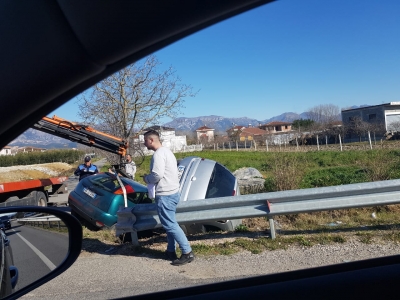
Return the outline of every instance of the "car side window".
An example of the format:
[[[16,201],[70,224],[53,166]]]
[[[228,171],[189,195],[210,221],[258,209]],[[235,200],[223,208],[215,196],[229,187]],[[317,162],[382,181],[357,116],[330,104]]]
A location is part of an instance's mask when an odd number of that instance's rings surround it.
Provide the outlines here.
[[[205,198],[212,198],[228,196],[232,196],[235,185],[235,178],[228,170],[218,163],[216,163],[209,182]]]

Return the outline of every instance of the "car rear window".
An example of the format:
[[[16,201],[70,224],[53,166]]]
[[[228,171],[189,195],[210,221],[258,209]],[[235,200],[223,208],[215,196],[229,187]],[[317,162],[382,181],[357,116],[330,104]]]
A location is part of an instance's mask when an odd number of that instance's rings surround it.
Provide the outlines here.
[[[90,176],[89,180],[96,188],[112,193],[113,193],[120,189],[121,187],[118,180],[113,176],[106,173],[94,176]],[[97,197],[90,200],[90,203],[95,206],[104,211],[108,211],[110,207],[112,201],[120,201],[117,206],[124,205],[123,198],[119,198],[109,197],[104,196],[102,197]],[[148,198],[147,192],[142,192],[136,191],[132,193],[127,193],[127,197],[128,203],[131,202],[128,206],[133,206],[133,204],[147,203],[151,203],[151,199]],[[129,182],[126,182],[122,177],[121,180],[125,186],[129,185]]]
[[[235,188],[236,179],[232,173],[224,167],[218,163],[216,163],[212,172],[208,186],[205,198],[214,198],[219,197],[232,196]]]
[[[99,174],[101,175],[94,176],[90,176],[89,181],[95,186],[109,192],[113,193],[121,187],[121,186],[116,178],[112,176],[110,176],[106,174]],[[127,183],[123,184],[126,185],[126,184]]]

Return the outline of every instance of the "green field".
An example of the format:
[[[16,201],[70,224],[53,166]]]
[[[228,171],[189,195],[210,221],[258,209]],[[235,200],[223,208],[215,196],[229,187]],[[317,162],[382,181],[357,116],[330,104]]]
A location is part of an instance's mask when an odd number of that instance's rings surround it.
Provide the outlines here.
[[[266,180],[265,191],[275,191],[328,186],[395,179],[400,178],[400,150],[386,149],[373,150],[347,151],[342,152],[334,151],[288,152],[244,151],[239,152],[233,151],[207,151],[187,153],[176,153],[177,159],[189,156],[197,156],[214,160],[219,162],[227,167],[232,172],[243,167],[253,167],[260,171]],[[148,172],[151,157],[146,157],[142,165],[138,167],[136,178],[141,183],[141,175]]]

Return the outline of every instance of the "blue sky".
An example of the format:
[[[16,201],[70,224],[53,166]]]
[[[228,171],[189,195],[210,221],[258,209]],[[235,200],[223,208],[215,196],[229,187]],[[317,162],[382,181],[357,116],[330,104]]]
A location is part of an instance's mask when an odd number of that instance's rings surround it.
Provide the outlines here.
[[[173,66],[181,80],[200,92],[195,97],[186,100],[179,116],[192,117],[212,115],[227,117],[246,117],[264,120],[285,112],[301,113],[316,105],[325,104],[334,104],[341,108],[357,105],[368,104],[373,105],[400,100],[400,0],[337,0],[333,1],[309,0],[280,0],[220,23],[184,39],[157,52],[156,56],[165,68]],[[76,100],[72,99],[65,105],[49,115],[55,114],[67,119],[78,121]]]

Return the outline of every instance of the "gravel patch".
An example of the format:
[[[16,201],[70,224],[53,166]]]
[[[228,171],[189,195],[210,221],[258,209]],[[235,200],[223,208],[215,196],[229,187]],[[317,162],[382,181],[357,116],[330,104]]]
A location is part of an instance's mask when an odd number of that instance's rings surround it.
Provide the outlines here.
[[[7,167],[0,167],[0,182],[10,182],[28,180],[37,179],[41,179],[60,176],[66,172],[70,170],[72,174],[72,166],[66,163],[55,162],[57,163],[38,164],[30,165],[23,165]]]

